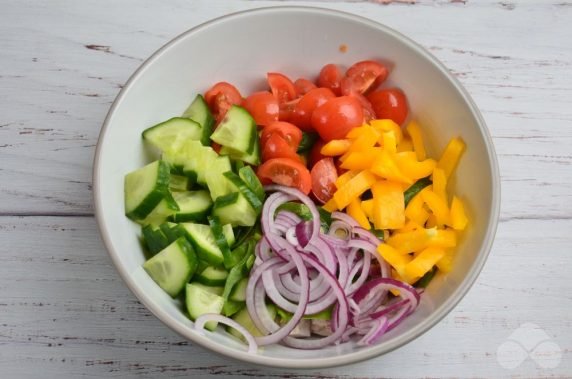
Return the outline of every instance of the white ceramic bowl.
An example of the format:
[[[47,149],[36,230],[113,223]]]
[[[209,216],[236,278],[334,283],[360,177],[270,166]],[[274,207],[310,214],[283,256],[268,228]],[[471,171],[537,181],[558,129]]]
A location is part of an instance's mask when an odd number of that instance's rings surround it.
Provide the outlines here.
[[[242,12],[219,18],[189,30],[167,44],[146,61],[133,75],[117,97],[105,121],[96,151],[94,170],[94,191],[96,215],[103,240],[119,273],[136,296],[150,311],[171,328],[193,342],[226,356],[264,365],[293,368],[319,368],[352,363],[388,352],[414,339],[437,323],[457,304],[469,289],[483,266],[493,241],[498,219],[500,194],[498,169],[492,142],[478,109],[459,83],[436,58],[411,40],[385,26],[357,16],[325,9],[298,7],[274,7]],[[438,276],[427,289],[416,312],[375,346],[358,347],[350,343],[314,351],[302,351],[280,346],[265,347],[256,355],[248,355],[243,346],[222,332],[199,334],[181,310],[180,305],[157,287],[141,268],[144,258],[138,238],[140,228],[124,216],[123,189],[123,175],[149,162],[139,135],[145,128],[182,112],[196,94],[205,90],[216,81],[232,81],[244,94],[263,87],[266,71],[280,71],[292,77],[314,77],[324,64],[334,62],[347,66],[362,59],[383,59],[393,65],[389,81],[403,89],[407,95],[414,117],[419,120],[427,136],[428,152],[434,156],[440,152],[451,137],[460,136],[466,141],[468,148],[458,168],[454,184],[455,192],[466,199],[471,224],[458,247],[458,256],[452,273]],[[339,51],[342,44],[347,46],[347,53]]]

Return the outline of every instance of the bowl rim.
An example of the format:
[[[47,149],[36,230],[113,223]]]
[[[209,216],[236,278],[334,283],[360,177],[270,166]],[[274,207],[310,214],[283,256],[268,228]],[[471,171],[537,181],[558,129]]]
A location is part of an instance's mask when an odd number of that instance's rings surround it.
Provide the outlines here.
[[[106,116],[97,141],[93,164],[93,196],[95,216],[101,237],[117,271],[130,290],[152,314],[180,335],[203,347],[222,355],[246,362],[270,367],[294,369],[327,368],[355,363],[376,357],[394,350],[421,336],[445,317],[460,301],[467,293],[480,273],[491,250],[497,229],[500,210],[500,177],[498,163],[492,139],[483,117],[475,103],[462,85],[435,56],[419,44],[408,37],[385,25],[367,18],[350,13],[326,8],[309,6],[272,6],[251,9],[227,14],[204,22],[180,34],[165,44],[144,61],[129,78],[118,94]],[[125,98],[132,85],[156,59],[187,37],[209,27],[226,21],[256,14],[283,12],[292,11],[333,16],[361,23],[386,33],[416,52],[437,68],[451,84],[469,107],[472,115],[476,120],[485,144],[492,175],[492,207],[483,244],[469,273],[448,299],[427,318],[409,329],[396,339],[344,355],[304,360],[272,357],[249,353],[214,342],[205,334],[194,331],[184,324],[174,319],[166,312],[154,303],[134,282],[129,274],[119,260],[119,253],[115,250],[107,230],[103,215],[102,202],[100,187],[100,169],[101,149],[112,115]]]

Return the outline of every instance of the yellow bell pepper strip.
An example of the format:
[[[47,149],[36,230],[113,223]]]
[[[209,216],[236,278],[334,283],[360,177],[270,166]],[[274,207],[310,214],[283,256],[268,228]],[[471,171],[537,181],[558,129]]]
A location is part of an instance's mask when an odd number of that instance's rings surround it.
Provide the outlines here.
[[[392,132],[384,132],[382,136],[382,145],[384,149],[384,150],[391,154],[395,154],[397,151],[397,141],[394,133]]]
[[[439,261],[440,261],[445,254],[444,250],[440,248],[429,247],[425,249],[417,255],[416,255],[414,259],[406,265],[405,269],[405,273],[406,277],[411,278],[420,278],[433,268],[434,265]]]
[[[403,139],[403,134],[400,126],[391,119],[381,119],[379,120],[371,120],[369,124],[381,134],[385,132],[393,132],[398,145]]]
[[[427,159],[423,161],[418,161],[415,152],[403,152],[401,153],[397,153],[395,157],[395,161],[401,173],[413,180],[421,179],[428,176],[432,174],[437,163],[432,159]]]
[[[362,126],[356,127],[352,129],[347,133],[346,138],[351,139],[349,140],[354,140],[361,136],[365,129],[371,128],[372,127],[368,124],[363,124]]]
[[[429,240],[426,246],[444,248],[455,247],[457,244],[455,231],[449,229],[445,230],[441,229],[432,228],[430,229],[426,229],[429,236]]]
[[[334,193],[333,197],[338,209],[342,209],[349,205],[352,201],[356,199],[373,185],[376,181],[375,176],[368,171],[364,170],[353,177],[346,183],[338,187],[338,190]]]
[[[446,190],[447,182],[447,178],[443,169],[435,167],[432,174],[432,183],[433,192],[439,196],[447,205],[448,199]]]
[[[461,200],[454,195],[452,202],[450,212],[450,225],[453,229],[458,230],[464,230],[468,222],[465,212],[463,204]]]
[[[425,227],[428,228],[433,228],[437,226],[436,218],[434,214],[429,214],[429,216],[425,224]]]
[[[372,221],[373,221],[373,199],[371,199],[367,200],[361,201],[361,207],[363,211],[366,215],[369,220]]]
[[[391,246],[384,243],[381,243],[377,248],[378,253],[382,256],[384,260],[392,266],[401,277],[405,276],[405,270],[408,263],[411,262],[412,258],[409,254],[404,254],[399,251]]]
[[[405,282],[411,285],[412,285],[418,280],[415,278],[410,278],[399,275],[399,274],[396,270],[392,268],[391,270],[391,274],[392,278],[398,280],[402,282]],[[389,290],[394,296],[398,296],[400,295],[400,291],[394,288],[393,288]]]
[[[357,175],[360,171],[348,171],[343,174],[339,176],[336,180],[335,184],[338,189],[345,185],[347,182]]]
[[[451,271],[452,269],[454,257],[454,252],[451,250],[447,250],[442,258],[436,264],[440,271],[447,273]]]
[[[421,228],[412,231],[401,233],[395,233],[389,237],[386,243],[391,246],[405,253],[409,253],[425,249],[428,245],[429,241],[431,237],[432,231],[430,233],[427,229]]]
[[[426,151],[424,145],[423,138],[419,124],[414,121],[412,121],[407,125],[406,130],[410,137],[412,141],[413,147],[419,161],[422,161],[426,159]]]
[[[333,198],[332,198],[323,205],[322,208],[328,212],[333,212],[337,210],[337,206],[336,203]]]
[[[447,178],[449,178],[459,162],[460,158],[466,147],[465,143],[461,138],[457,137],[450,140],[438,162],[437,167],[442,168],[445,173]]]
[[[413,145],[411,139],[408,137],[403,137],[403,139],[398,143],[397,147],[397,151],[398,153],[403,152],[413,152]]]
[[[405,215],[403,191],[399,184],[393,182],[380,180],[374,183],[371,189],[372,190],[374,202],[373,207],[373,214],[374,224],[376,229],[399,229],[405,225]]]
[[[375,146],[380,136],[378,132],[374,129],[368,125],[363,125],[365,126],[360,127],[360,132],[359,136],[352,141],[351,145],[347,151],[340,159],[345,160],[349,154],[349,153],[366,150]],[[349,136],[353,130],[347,135]]]
[[[390,154],[383,149],[374,162],[370,170],[372,172],[378,176],[387,180],[399,182],[407,184],[412,184],[413,180],[404,175],[399,169]]]
[[[422,228],[419,224],[411,220],[407,220],[405,226],[401,228],[396,230],[395,233],[402,233],[411,232]]]
[[[371,229],[370,223],[366,215],[361,206],[361,201],[356,198],[348,205],[347,210],[347,214],[356,220],[360,225],[362,227],[367,230]]]
[[[426,209],[424,205],[424,201],[420,193],[411,199],[405,209],[405,214],[406,218],[420,225],[424,225],[429,218],[430,214]]]
[[[341,167],[348,170],[362,170],[370,168],[377,157],[381,152],[381,148],[377,147],[373,147],[362,151],[357,151],[349,153],[342,163]]]
[[[349,149],[351,145],[351,141],[345,139],[340,140],[332,140],[325,144],[320,151],[321,154],[325,156],[336,156],[344,154]]]
[[[432,212],[436,219],[437,226],[441,227],[446,224],[448,225],[450,222],[450,212],[447,203],[440,197],[434,192],[429,190],[425,191],[425,190],[421,192],[422,198],[427,205],[431,212]]]

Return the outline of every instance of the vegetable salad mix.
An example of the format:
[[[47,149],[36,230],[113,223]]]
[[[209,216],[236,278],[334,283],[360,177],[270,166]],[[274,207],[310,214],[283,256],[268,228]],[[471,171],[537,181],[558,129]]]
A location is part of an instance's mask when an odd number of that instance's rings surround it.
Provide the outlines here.
[[[258,346],[279,343],[299,349],[314,349],[349,341],[362,345],[372,345],[414,312],[426,287],[437,271],[451,271],[458,234],[468,225],[463,203],[447,186],[466,146],[460,138],[452,138],[439,158],[427,157],[421,126],[410,116],[406,96],[400,89],[383,86],[390,71],[378,61],[361,61],[344,71],[336,64],[323,66],[316,81],[300,78],[294,81],[280,73],[267,73],[268,89],[244,96],[234,85],[221,81],[196,98],[182,114],[143,131],[143,142],[158,152],[159,159],[125,176],[125,215],[142,226],[142,237],[148,258],[143,267],[156,284],[172,297],[180,300],[196,329],[214,330],[222,323],[230,334],[247,343],[249,352],[256,353]]]

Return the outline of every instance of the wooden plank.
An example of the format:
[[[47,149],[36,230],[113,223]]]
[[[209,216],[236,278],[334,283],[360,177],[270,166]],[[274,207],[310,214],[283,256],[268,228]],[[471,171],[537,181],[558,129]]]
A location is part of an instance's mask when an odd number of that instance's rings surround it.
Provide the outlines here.
[[[98,237],[94,220],[88,217],[0,217],[0,241],[9,242],[0,244],[0,372],[7,378],[25,377],[34,372],[41,372],[44,378],[92,376],[104,376],[168,378],[185,376],[202,377],[213,375],[224,378],[249,376],[302,378],[319,377],[365,378],[382,377],[402,378],[417,377],[488,377],[509,374],[513,377],[567,376],[572,370],[572,283],[569,279],[572,257],[570,253],[572,220],[512,220],[501,223],[494,249],[477,283],[455,310],[433,329],[414,342],[385,356],[355,365],[325,370],[304,371],[270,370],[244,364],[218,356],[186,341],[155,319],[133,296],[119,278]],[[550,370],[542,369],[530,360],[513,371],[505,371],[497,363],[496,350],[517,327],[526,322],[535,322],[562,348],[562,360],[559,367]]]

